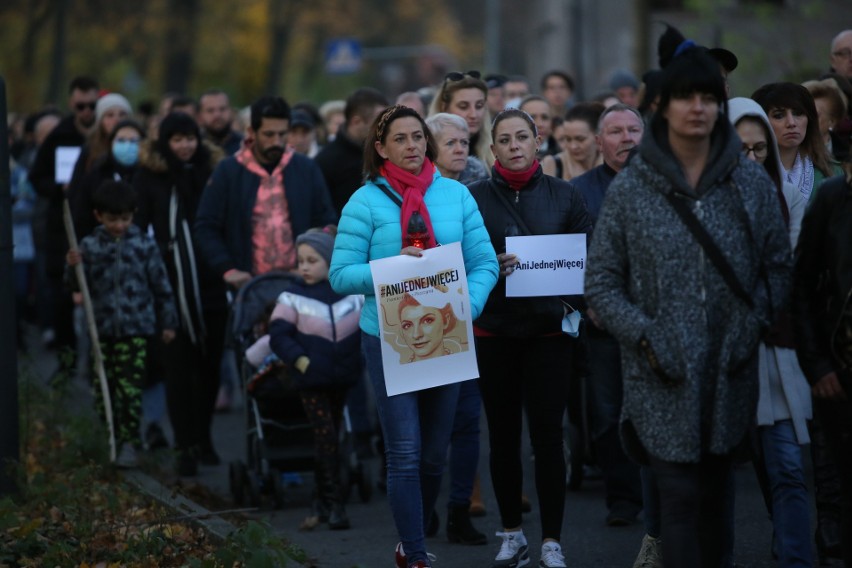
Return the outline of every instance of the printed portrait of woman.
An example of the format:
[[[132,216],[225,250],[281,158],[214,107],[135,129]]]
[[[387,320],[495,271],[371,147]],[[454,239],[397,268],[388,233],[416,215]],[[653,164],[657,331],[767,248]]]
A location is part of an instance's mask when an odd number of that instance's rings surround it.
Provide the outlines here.
[[[459,320],[452,303],[447,297],[451,294],[434,292],[418,298],[407,293],[403,295],[396,307],[398,322],[394,333],[386,333],[385,338],[400,354],[400,364],[415,362],[469,350],[465,322]]]

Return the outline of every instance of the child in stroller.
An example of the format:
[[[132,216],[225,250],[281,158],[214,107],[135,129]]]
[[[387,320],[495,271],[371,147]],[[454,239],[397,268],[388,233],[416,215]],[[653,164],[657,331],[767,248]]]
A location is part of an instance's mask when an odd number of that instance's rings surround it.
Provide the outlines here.
[[[346,392],[357,380],[361,372],[359,319],[363,296],[342,296],[333,291],[328,281],[328,273],[334,241],[335,227],[331,226],[320,229],[313,229],[296,238],[298,271],[304,283],[295,284],[280,295],[271,316],[268,336],[262,338],[247,351],[247,359],[261,367],[270,365],[275,357],[289,367],[290,388],[297,390],[314,436],[316,486],[312,513],[303,526],[310,529],[311,522],[327,522],[331,529],[346,529],[350,527],[341,486],[338,441]]]

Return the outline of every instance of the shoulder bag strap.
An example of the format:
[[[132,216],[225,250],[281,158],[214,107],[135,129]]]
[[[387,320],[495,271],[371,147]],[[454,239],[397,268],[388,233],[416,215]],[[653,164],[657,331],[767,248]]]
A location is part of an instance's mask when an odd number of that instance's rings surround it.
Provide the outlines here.
[[[377,187],[399,206],[402,207],[403,202],[402,198],[398,193],[394,192],[389,188],[383,184],[375,184]]]
[[[731,266],[710,235],[702,225],[687,204],[672,193],[666,193],[665,197],[701,246],[732,292],[738,297],[750,308],[754,308],[754,302],[750,295],[746,292]]]

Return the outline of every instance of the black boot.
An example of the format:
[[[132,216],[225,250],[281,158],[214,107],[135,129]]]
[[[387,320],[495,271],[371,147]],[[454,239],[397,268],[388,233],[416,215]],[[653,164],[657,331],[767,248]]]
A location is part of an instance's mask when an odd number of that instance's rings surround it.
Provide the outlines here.
[[[330,514],[330,505],[324,501],[318,488],[319,484],[319,480],[317,480],[317,488],[314,489],[313,494],[311,512],[312,516],[315,516],[322,523],[328,522]]]
[[[333,530],[340,530],[349,529],[351,525],[343,503],[339,501],[332,503],[331,509],[328,520],[329,528]]]
[[[317,461],[317,483],[320,500],[327,505],[328,509],[327,521],[330,529],[335,530],[349,529],[351,525],[341,497],[339,475],[339,464],[337,459],[328,458]]]
[[[467,545],[483,545],[487,543],[487,538],[484,534],[475,529],[470,520],[469,505],[459,506],[450,505],[448,509],[448,514],[446,531],[449,541]]]

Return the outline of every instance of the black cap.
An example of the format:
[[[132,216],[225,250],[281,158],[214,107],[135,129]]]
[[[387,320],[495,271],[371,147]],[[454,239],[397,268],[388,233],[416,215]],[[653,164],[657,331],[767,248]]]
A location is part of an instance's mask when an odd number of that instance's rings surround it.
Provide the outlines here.
[[[723,68],[729,73],[735,70],[738,65],[738,59],[734,53],[726,49],[719,47],[708,49],[709,54],[720,63]]]
[[[303,110],[299,109],[294,109],[291,114],[289,125],[290,128],[301,127],[311,130],[315,128],[315,123],[310,114]]]
[[[507,77],[497,74],[490,74],[483,77],[488,89],[498,88],[504,86],[507,81]]]

